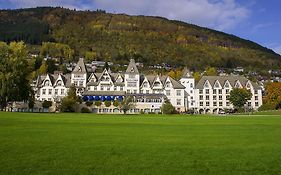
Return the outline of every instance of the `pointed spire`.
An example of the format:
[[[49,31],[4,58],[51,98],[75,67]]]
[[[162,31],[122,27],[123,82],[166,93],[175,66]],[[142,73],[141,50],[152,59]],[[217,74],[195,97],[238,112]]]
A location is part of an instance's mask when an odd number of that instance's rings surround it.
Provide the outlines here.
[[[83,58],[79,58],[79,60],[76,66],[73,71],[73,73],[87,73],[86,67],[85,66],[84,59]]]
[[[136,66],[135,61],[134,59],[131,59],[126,71],[126,73],[139,74],[139,72]]]

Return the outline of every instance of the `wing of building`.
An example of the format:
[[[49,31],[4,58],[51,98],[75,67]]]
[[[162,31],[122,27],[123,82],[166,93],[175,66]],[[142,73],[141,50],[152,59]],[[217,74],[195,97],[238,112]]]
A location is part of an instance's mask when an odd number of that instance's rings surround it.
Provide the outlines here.
[[[216,113],[224,109],[233,107],[228,100],[229,92],[234,88],[245,88],[250,89],[253,94],[253,98],[247,103],[255,109],[262,105],[262,95],[261,88],[256,84],[243,77],[229,76],[224,77],[216,76],[212,77],[204,76],[196,85],[194,79],[188,69],[184,69],[182,77],[178,81],[169,76],[155,75],[145,75],[140,73],[134,60],[130,60],[127,70],[123,73],[112,73],[110,70],[104,69],[103,72],[89,74],[85,66],[83,59],[81,57],[71,74],[63,74],[58,72],[54,74],[40,75],[37,79],[36,84],[34,89],[36,93],[36,99],[43,102],[44,100],[58,102],[67,95],[67,91],[71,85],[75,85],[78,94],[85,101],[112,101],[117,100],[121,101],[125,96],[132,96],[136,104],[135,108],[130,111],[132,113],[147,112],[152,112],[159,113],[165,98],[168,98],[172,105],[180,112],[184,112],[190,109],[203,113]],[[98,107],[93,105],[92,111],[98,113],[118,113],[121,111],[112,105],[106,108],[104,105]]]

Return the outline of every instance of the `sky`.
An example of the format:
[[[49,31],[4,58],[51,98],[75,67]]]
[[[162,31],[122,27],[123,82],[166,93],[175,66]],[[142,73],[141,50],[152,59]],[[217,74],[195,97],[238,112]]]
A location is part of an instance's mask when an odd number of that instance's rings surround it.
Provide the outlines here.
[[[235,35],[245,39],[251,40],[271,49],[280,54],[281,52],[281,0],[0,0],[0,9],[11,9],[44,6],[58,6],[72,9],[83,10],[92,10],[101,9],[111,13],[125,13],[131,15],[138,15],[161,16],[169,19],[178,20],[221,31]]]

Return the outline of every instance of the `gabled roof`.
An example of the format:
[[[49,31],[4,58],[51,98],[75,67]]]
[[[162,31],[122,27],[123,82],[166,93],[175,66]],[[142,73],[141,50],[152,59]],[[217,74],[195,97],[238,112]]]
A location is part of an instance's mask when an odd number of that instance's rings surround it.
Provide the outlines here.
[[[77,64],[72,73],[87,73],[87,71],[86,67],[84,63],[84,59],[82,58],[80,58]]]
[[[129,73],[134,74],[139,74],[139,72],[136,66],[135,61],[134,59],[131,59],[126,71],[127,75],[128,73],[131,74]]]
[[[70,74],[64,74],[66,75],[59,74],[59,75],[57,74],[49,74],[45,75],[40,75],[37,80],[38,80],[37,85],[35,86],[40,87],[44,86],[43,85],[44,80],[45,81],[48,76],[51,82],[52,86],[55,86],[55,83],[59,78],[61,75],[61,78],[63,82],[64,86],[69,87],[71,86],[71,82],[70,78],[71,78]]]
[[[190,71],[186,66],[183,70],[183,72],[181,78],[193,78],[193,77]]]
[[[261,87],[255,83],[242,76],[203,76],[199,81],[196,86],[196,89],[203,89],[206,81],[210,81],[209,82],[213,88],[216,81],[217,81],[222,85],[220,86],[224,86],[225,82],[228,80],[230,85],[233,87],[235,87],[236,82],[239,81],[244,88],[249,80],[254,89],[260,89]]]

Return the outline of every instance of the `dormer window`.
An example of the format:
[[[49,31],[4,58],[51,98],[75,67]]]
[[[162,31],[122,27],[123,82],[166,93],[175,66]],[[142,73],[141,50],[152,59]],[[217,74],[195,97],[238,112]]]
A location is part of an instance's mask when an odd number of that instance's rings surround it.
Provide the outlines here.
[[[171,87],[171,83],[169,82],[167,82],[166,85],[167,88]]]
[[[218,81],[216,81],[215,86],[215,88],[220,88],[220,85]]]
[[[229,83],[227,81],[225,84],[225,88],[229,88]]]
[[[148,83],[146,82],[144,82],[143,85],[143,87],[148,87]]]
[[[237,81],[235,85],[235,88],[240,88],[241,87],[239,81]]]
[[[51,81],[47,80],[44,82],[44,86],[50,86],[50,82]]]
[[[204,85],[204,88],[209,88],[209,85],[207,81],[206,81]]]
[[[62,86],[62,81],[60,80],[58,81],[57,82],[56,86]]]
[[[79,73],[80,71],[81,73],[82,69],[79,65],[78,70]]]

